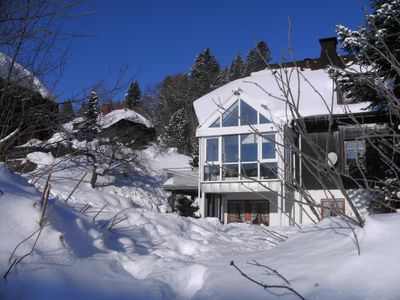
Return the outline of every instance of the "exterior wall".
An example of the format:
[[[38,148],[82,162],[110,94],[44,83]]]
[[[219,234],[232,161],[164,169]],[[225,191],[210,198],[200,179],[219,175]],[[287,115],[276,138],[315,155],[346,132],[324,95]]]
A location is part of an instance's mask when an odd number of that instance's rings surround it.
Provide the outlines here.
[[[355,217],[345,198],[343,194],[340,190],[308,190],[309,195],[319,204],[321,204],[321,200],[326,199],[332,199],[333,197],[336,199],[345,199],[345,214],[351,217]],[[362,213],[366,211],[366,204],[368,195],[367,191],[360,189],[349,189],[351,190],[346,190],[346,192],[355,205],[359,212]],[[298,206],[299,210],[295,212],[296,218],[300,224],[312,224],[313,222],[311,218],[315,219],[313,214],[310,209],[307,205],[303,205],[302,208]],[[297,191],[295,197],[297,201],[304,201],[301,196]],[[321,212],[321,209],[318,210]]]

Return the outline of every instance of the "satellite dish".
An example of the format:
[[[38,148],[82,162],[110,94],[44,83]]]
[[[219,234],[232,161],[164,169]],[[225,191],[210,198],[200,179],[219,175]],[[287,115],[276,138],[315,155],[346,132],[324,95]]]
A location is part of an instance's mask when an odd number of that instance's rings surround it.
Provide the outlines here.
[[[337,163],[338,157],[336,153],[334,152],[329,152],[327,158],[327,162],[330,167],[332,167]]]

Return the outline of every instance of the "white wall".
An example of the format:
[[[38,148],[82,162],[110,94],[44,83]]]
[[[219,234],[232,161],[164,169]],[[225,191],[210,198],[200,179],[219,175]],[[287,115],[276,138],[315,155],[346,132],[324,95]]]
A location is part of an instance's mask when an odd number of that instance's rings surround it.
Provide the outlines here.
[[[354,217],[354,215],[342,192],[339,190],[308,190],[308,192],[312,198],[320,205],[322,199],[332,199],[333,197],[337,199],[345,199],[345,213],[349,216]],[[365,190],[357,189],[348,189],[350,190],[345,190],[361,214],[366,211],[366,201],[368,194]],[[303,204],[303,211],[300,207],[300,205],[297,205],[296,210],[296,219],[299,223],[304,224],[311,224],[313,223],[311,218],[316,219],[308,206]],[[295,199],[299,201],[305,202],[304,198],[302,198],[300,194],[296,192]],[[317,208],[319,212],[321,212],[321,208]],[[309,216],[306,216],[308,212]]]

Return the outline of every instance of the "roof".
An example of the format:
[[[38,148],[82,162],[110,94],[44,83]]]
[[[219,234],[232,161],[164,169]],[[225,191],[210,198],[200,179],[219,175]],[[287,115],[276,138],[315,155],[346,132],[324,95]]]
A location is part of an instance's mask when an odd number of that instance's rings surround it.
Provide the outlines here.
[[[168,191],[179,190],[197,190],[198,188],[199,178],[198,173],[198,169],[170,169],[166,171],[173,175],[163,184],[163,188]]]
[[[56,101],[56,99],[48,89],[44,86],[40,80],[29,71],[14,61],[8,56],[0,51],[0,77],[4,79],[8,77],[11,69],[11,75],[10,77],[11,81],[21,87],[29,89],[40,94],[44,98],[50,99]]]
[[[240,97],[236,91],[242,92],[268,110],[269,114],[267,117],[273,122],[279,122],[279,120],[289,120],[293,118],[289,110],[290,105],[298,102],[299,112],[301,116],[325,115],[330,113],[339,114],[362,112],[364,108],[368,106],[368,103],[350,104],[337,104],[336,93],[333,93],[334,89],[333,81],[325,69],[314,70],[295,68],[288,68],[284,69],[266,70],[252,73],[249,77],[236,80],[229,83],[203,96],[193,103],[200,126],[205,122],[222,106],[233,97]],[[284,95],[288,90],[290,86],[293,101],[290,103]],[[277,78],[289,78],[283,82]]]
[[[101,117],[100,122],[100,126],[103,128],[107,128],[120,121],[120,120],[124,120],[145,125],[148,128],[152,128],[154,127],[152,123],[147,119],[138,113],[132,110],[128,109],[118,109],[111,112],[106,115]]]

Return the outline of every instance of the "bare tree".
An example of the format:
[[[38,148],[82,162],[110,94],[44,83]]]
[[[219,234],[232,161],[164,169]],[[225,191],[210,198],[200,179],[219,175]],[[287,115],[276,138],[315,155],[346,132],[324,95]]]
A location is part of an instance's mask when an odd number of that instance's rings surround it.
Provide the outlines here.
[[[45,138],[50,136],[58,126],[58,104],[52,92],[43,85],[40,79],[45,79],[49,85],[56,83],[63,68],[68,48],[68,42],[73,35],[62,31],[62,24],[68,18],[73,17],[72,10],[79,5],[81,1],[33,1],[19,0],[15,1],[5,0],[0,3],[0,84],[1,88],[0,99],[0,156],[3,160],[8,149],[16,144],[21,144],[34,137],[39,138]],[[66,51],[58,51],[61,44]]]

